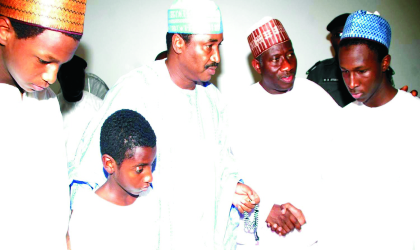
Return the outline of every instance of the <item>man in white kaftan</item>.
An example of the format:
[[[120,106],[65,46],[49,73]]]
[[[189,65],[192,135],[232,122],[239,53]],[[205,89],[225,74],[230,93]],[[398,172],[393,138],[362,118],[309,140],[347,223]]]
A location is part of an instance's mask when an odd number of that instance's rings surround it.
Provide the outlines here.
[[[70,177],[75,181],[87,183],[92,187],[100,186],[106,179],[103,173],[99,148],[99,136],[101,125],[108,116],[119,109],[132,109],[143,115],[150,123],[157,135],[158,152],[153,187],[160,196],[161,207],[160,224],[160,249],[232,249],[235,244],[235,236],[231,231],[232,225],[228,224],[229,213],[232,203],[240,209],[253,208],[259,199],[247,185],[238,184],[239,178],[228,151],[224,134],[223,103],[218,89],[208,82],[215,71],[220,60],[219,46],[223,38],[220,11],[212,1],[179,1],[169,10],[169,31],[167,35],[168,59],[154,62],[134,70],[121,78],[108,93],[98,114],[90,123],[78,148],[75,161],[76,169]],[[172,17],[182,17],[172,13],[183,10],[198,16],[185,21],[187,34],[179,33],[179,22],[174,22]],[[195,20],[201,20],[197,26]],[[237,192],[243,190],[242,196]]]
[[[280,249],[301,249],[316,246],[320,233],[320,225],[321,173],[325,164],[330,164],[331,149],[335,147],[334,138],[336,113],[341,110],[331,97],[317,84],[302,78],[295,78],[297,63],[292,44],[282,24],[276,19],[265,17],[251,28],[248,39],[254,58],[252,63],[254,68],[262,77],[261,81],[246,88],[233,99],[228,105],[229,131],[229,143],[240,168],[239,171],[245,182],[257,190],[262,200],[259,206],[259,224],[257,230],[259,245],[255,242],[254,236],[244,229],[244,220],[240,221],[237,249],[273,249],[273,246]],[[264,223],[270,214],[274,214],[273,205],[280,205],[290,203],[301,210],[306,220],[300,231],[296,229],[291,232],[274,232]],[[261,30],[272,33],[273,37],[260,39]],[[258,42],[267,44],[258,46]],[[278,42],[272,42],[268,39],[275,40]],[[279,233],[286,237],[279,237]]]

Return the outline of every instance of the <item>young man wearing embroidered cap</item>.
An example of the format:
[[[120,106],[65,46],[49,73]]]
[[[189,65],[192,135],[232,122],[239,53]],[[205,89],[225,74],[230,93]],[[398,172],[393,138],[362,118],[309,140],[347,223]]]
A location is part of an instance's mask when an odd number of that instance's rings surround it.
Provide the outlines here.
[[[246,185],[238,184],[239,178],[226,145],[223,112],[223,104],[219,91],[209,81],[215,73],[220,60],[219,46],[223,40],[223,29],[220,10],[212,0],[181,0],[175,2],[169,10],[169,27],[167,37],[168,55],[167,60],[159,60],[134,70],[121,78],[117,84],[108,92],[107,97],[97,116],[93,118],[85,132],[85,137],[76,154],[75,162],[79,171],[73,175],[75,180],[85,182],[94,187],[103,183],[106,179],[98,161],[99,131],[103,122],[110,113],[122,108],[128,108],[139,112],[148,120],[154,129],[159,140],[159,146],[157,154],[157,166],[154,176],[154,188],[160,196],[161,205],[160,224],[160,249],[232,249],[236,243],[231,230],[236,225],[229,223],[229,212],[233,203],[240,211],[250,211],[259,201],[258,195]],[[77,206],[77,194],[74,205]]]
[[[1,182],[0,187],[3,204],[0,209],[0,216],[2,236],[0,243],[0,249],[66,249],[65,237],[68,225],[69,207],[69,187],[62,127],[62,120],[57,100],[54,94],[48,87],[55,82],[57,71],[61,65],[72,58],[83,32],[83,28],[86,0],[76,1],[61,0],[55,1],[25,1],[5,0],[0,3],[0,112],[2,121],[0,127],[0,150],[4,167],[2,173],[5,177]]]
[[[393,131],[417,131],[420,124],[420,100],[409,93],[395,89],[387,76],[391,60],[389,53],[391,38],[391,28],[388,22],[378,14],[360,10],[351,14],[346,21],[340,43],[339,61],[344,81],[350,93],[358,101],[358,105],[349,105],[343,109],[342,125],[343,139],[349,142],[341,151],[338,157],[346,160],[323,175],[327,192],[325,197],[335,197],[325,201],[331,212],[325,221],[326,229],[325,242],[329,248],[362,249],[418,249],[420,233],[418,230],[420,203],[419,192],[419,161],[410,156],[418,155],[419,147],[413,141],[420,141],[419,133],[413,132],[409,137]],[[340,223],[335,222],[336,218],[340,218]]]
[[[229,128],[229,140],[233,153],[238,161],[241,173],[248,184],[257,190],[262,200],[260,204],[258,234],[260,239],[258,247],[264,249],[280,248],[289,249],[312,246],[316,243],[318,231],[316,202],[319,198],[319,186],[321,167],[329,161],[328,150],[333,144],[328,136],[335,133],[325,132],[335,128],[334,115],[339,108],[331,97],[319,85],[302,78],[296,78],[297,60],[290,38],[279,20],[269,17],[265,17],[253,26],[249,32],[248,40],[253,56],[252,66],[261,76],[261,80],[247,88],[230,103],[228,108]],[[255,247],[255,238],[248,232],[245,220],[239,227],[238,249],[250,249]]]

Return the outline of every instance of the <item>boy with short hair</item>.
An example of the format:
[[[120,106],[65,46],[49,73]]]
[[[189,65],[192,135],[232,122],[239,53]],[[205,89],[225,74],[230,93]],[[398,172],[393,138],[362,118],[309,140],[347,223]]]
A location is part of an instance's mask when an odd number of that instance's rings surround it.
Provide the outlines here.
[[[93,193],[83,193],[77,197],[69,227],[69,236],[72,250],[85,249],[138,249],[141,245],[142,249],[156,249],[158,239],[157,222],[157,217],[159,210],[159,205],[157,200],[149,187],[153,180],[152,174],[156,153],[156,136],[148,121],[140,114],[132,110],[124,109],[114,113],[106,119],[101,129],[100,140],[100,146],[103,166],[108,174],[107,181]]]

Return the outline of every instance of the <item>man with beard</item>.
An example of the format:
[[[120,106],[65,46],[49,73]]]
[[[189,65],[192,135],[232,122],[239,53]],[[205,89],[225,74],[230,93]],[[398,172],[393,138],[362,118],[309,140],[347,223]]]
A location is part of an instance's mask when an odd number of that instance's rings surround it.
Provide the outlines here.
[[[157,154],[155,177],[153,186],[160,197],[161,206],[160,213],[160,249],[231,249],[236,242],[231,231],[233,225],[229,223],[229,214],[232,204],[242,212],[251,210],[259,201],[258,195],[247,186],[237,182],[240,180],[226,145],[223,114],[224,105],[219,92],[209,81],[215,73],[220,60],[219,46],[223,40],[223,29],[220,10],[213,1],[205,0],[174,1],[168,13],[168,32],[166,37],[168,50],[167,60],[159,60],[134,70],[121,78],[109,92],[97,116],[93,118],[85,132],[76,154],[75,163],[78,170],[71,176],[76,182],[89,184],[94,189],[107,181],[100,163],[99,138],[100,128],[106,118],[115,111],[123,108],[134,110],[142,114],[155,130],[159,146]],[[77,205],[77,194],[73,204]]]
[[[253,221],[256,213],[252,213],[242,221],[239,228],[237,249],[250,249],[255,247],[255,240],[253,234],[257,233],[259,237],[259,247],[263,249],[281,248],[292,249],[315,245],[318,239],[317,208],[315,204],[319,198],[321,167],[329,163],[329,151],[334,145],[331,130],[335,129],[335,112],[340,109],[329,95],[317,84],[303,78],[296,78],[297,60],[291,41],[280,21],[266,16],[249,30],[248,40],[253,56],[252,66],[261,76],[261,80],[247,88],[228,106],[229,130],[229,142],[240,167],[240,172],[246,182],[258,191],[262,199],[258,215],[260,222],[257,228],[250,228],[249,223]]]

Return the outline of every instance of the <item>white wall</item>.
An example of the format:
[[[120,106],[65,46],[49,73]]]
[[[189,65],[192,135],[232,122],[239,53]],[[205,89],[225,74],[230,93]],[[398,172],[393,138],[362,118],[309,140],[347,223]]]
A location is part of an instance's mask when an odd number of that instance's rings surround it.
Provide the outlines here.
[[[328,32],[325,27],[334,17],[342,13],[355,11],[361,9],[372,11],[378,10],[385,19],[390,23],[392,30],[392,36],[390,53],[392,57],[392,66],[396,72],[394,78],[397,88],[405,85],[420,90],[420,13],[420,1],[416,0],[347,0],[293,0],[289,1],[281,0],[262,0],[258,1],[242,0],[215,0],[221,9],[224,28],[224,40],[221,50],[222,62],[217,75],[212,80],[226,96],[234,94],[240,88],[253,83],[258,80],[250,65],[251,56],[246,33],[250,26],[266,15],[271,16],[280,20],[291,38],[298,60],[298,69],[297,76],[306,77],[305,73],[316,61],[332,57],[329,42],[327,38]],[[80,47],[76,53],[86,59],[88,63],[87,71],[94,73],[101,77],[109,86],[113,86],[119,77],[131,70],[153,60],[158,53],[166,49],[165,35],[167,30],[167,11],[173,0],[125,0],[121,1],[109,0],[88,0],[85,24],[85,31]]]

